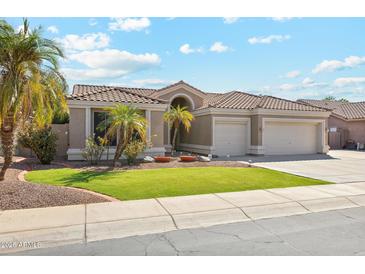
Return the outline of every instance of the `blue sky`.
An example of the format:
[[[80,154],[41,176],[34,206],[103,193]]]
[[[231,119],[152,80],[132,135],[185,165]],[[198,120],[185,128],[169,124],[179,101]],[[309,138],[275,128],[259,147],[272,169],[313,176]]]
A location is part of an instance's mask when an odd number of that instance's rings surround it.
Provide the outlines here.
[[[239,90],[259,94],[267,94],[290,99],[307,98],[322,98],[329,95],[354,101],[365,101],[365,18],[29,18],[32,26],[42,25],[45,36],[57,40],[66,52],[67,60],[61,62],[61,66],[70,86],[76,83],[116,85],[159,88],[180,80],[183,80],[205,91],[220,92]],[[16,27],[21,23],[21,18],[5,18]]]

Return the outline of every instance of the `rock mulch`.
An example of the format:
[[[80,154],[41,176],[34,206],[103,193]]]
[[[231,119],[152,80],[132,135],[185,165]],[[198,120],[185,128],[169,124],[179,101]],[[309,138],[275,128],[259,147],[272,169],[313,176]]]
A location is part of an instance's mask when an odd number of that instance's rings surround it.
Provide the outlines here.
[[[61,162],[60,163],[67,166],[71,168],[76,168],[84,170],[101,171],[107,171],[112,170],[116,171],[121,170],[147,169],[168,168],[173,168],[196,167],[240,167],[244,168],[249,166],[247,164],[234,161],[221,161],[201,162],[197,161],[193,162],[182,162],[177,159],[173,159],[171,162],[163,163],[158,163],[154,162],[150,163],[138,163],[134,165],[129,166],[125,164],[121,166],[111,167],[111,162],[107,163],[106,161],[101,161],[98,165],[92,166],[89,165],[83,161]]]
[[[80,190],[63,187],[54,186],[30,183],[21,181],[18,180],[18,174],[24,170],[57,168],[64,167],[59,165],[52,165],[44,166],[36,164],[33,160],[24,160],[12,164],[11,168],[7,172],[5,180],[0,182],[0,210],[20,209],[45,207],[60,206],[105,202],[109,201],[109,200],[100,196]]]
[[[60,206],[105,202],[111,201],[110,199],[88,191],[74,189],[66,187],[54,186],[25,182],[18,179],[19,174],[25,170],[34,170],[69,167],[84,170],[102,171],[113,170],[145,169],[168,168],[197,167],[224,166],[222,167],[247,167],[246,164],[233,161],[192,162],[181,162],[176,159],[168,163],[141,163],[131,166],[124,165],[120,167],[111,168],[110,162],[102,162],[97,166],[90,166],[84,161],[57,161],[51,165],[39,165],[35,159],[27,159],[15,157],[14,162],[7,172],[5,181],[0,181],[0,210],[20,209],[29,208]],[[0,165],[3,159],[0,156]]]

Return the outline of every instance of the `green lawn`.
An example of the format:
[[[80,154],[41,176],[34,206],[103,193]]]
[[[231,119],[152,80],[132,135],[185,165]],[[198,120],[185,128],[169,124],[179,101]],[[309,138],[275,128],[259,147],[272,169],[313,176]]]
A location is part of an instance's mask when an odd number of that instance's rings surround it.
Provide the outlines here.
[[[114,197],[121,200],[127,200],[187,195],[224,192],[283,187],[302,186],[320,184],[328,184],[328,182],[301,177],[267,169],[257,168],[204,167],[199,167],[195,168],[172,168],[101,172],[83,171],[68,168],[34,171],[27,173],[25,177],[30,182],[61,186],[68,186],[87,189]]]

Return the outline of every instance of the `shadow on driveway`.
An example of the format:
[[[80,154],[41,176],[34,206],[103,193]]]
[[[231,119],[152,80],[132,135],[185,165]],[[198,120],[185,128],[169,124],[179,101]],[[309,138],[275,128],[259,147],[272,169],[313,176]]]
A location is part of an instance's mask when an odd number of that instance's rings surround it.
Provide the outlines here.
[[[326,154],[306,154],[304,155],[280,155],[260,156],[256,156],[252,155],[233,157],[222,157],[214,158],[213,161],[243,161],[247,162],[251,161],[253,163],[259,163],[266,162],[264,163],[273,162],[287,162],[298,161],[319,160],[328,160],[339,159]]]

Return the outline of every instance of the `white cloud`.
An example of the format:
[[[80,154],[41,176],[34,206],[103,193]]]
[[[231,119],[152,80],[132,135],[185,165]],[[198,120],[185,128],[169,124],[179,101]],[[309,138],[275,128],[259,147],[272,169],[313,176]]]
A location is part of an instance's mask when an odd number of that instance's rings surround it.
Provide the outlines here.
[[[55,34],[59,32],[58,28],[56,26],[52,25],[53,26],[49,26],[47,29],[48,32]]]
[[[110,41],[110,37],[106,34],[102,33],[88,33],[90,34],[85,34],[81,36],[74,34],[69,34],[62,38],[57,38],[56,41],[62,44],[65,49],[70,50],[90,50],[104,48],[108,46]]]
[[[280,22],[283,22],[288,21],[293,19],[293,17],[272,17],[272,20]]]
[[[287,83],[283,84],[280,86],[279,87],[280,90],[285,91],[301,90],[311,88],[323,88],[327,86],[328,86],[328,84],[323,82],[317,82],[314,80],[308,77],[305,77],[302,82],[298,84],[291,84]]]
[[[203,49],[201,48],[191,48],[189,44],[187,43],[185,44],[184,44],[179,48],[180,52],[184,54],[199,53],[203,52]]]
[[[341,77],[343,78],[339,78],[335,79],[334,84],[336,86],[340,87],[351,86],[365,83],[365,77]]]
[[[283,91],[288,91],[293,90],[297,88],[297,86],[293,84],[291,84],[285,83],[287,84],[283,84],[279,86],[279,89]]]
[[[288,40],[292,37],[289,35],[268,35],[270,36],[262,37],[252,37],[248,39],[248,42],[251,44],[270,44],[273,42],[282,42],[286,40]]]
[[[312,79],[308,77],[307,76],[304,80],[303,78],[302,84],[305,85],[309,85],[314,83],[316,82]]]
[[[292,70],[294,71],[287,72],[285,76],[287,78],[295,78],[301,75],[301,72],[298,70]]]
[[[224,52],[229,50],[229,47],[225,45],[221,42],[216,42],[210,47],[210,51],[220,53]]]
[[[111,23],[110,21],[109,26],[109,30],[116,30],[114,31],[120,30],[128,32],[135,31],[139,31],[143,30],[147,28],[151,25],[151,23],[149,19],[145,17],[142,18],[113,18]]]
[[[101,69],[79,69],[67,68],[63,68],[61,71],[65,74],[67,79],[74,80],[87,80],[94,79],[113,78],[117,78],[128,74],[129,72],[125,70],[114,70],[99,68]]]
[[[223,20],[224,24],[232,24],[238,21],[239,19],[239,17],[224,17]]]
[[[313,73],[328,72],[345,69],[348,68],[353,68],[360,65],[365,64],[365,57],[353,56],[348,56],[350,57],[346,57],[343,61],[337,60],[325,60],[323,61],[315,67],[312,71]]]
[[[114,78],[126,75],[134,72],[152,68],[158,66],[161,61],[159,56],[153,53],[135,54],[126,51],[122,51],[115,49],[106,49],[104,50],[84,51],[72,54],[69,56],[69,60],[77,62],[86,66],[86,69],[73,69],[69,68],[63,69],[66,76],[72,79],[83,79],[106,78]]]
[[[98,21],[96,19],[92,18],[90,19],[89,19],[88,23],[90,26],[94,26],[98,24]]]
[[[147,86],[161,86],[168,85],[172,83],[172,81],[170,81],[159,79],[139,79],[137,80],[132,80],[133,84],[144,87]]]

